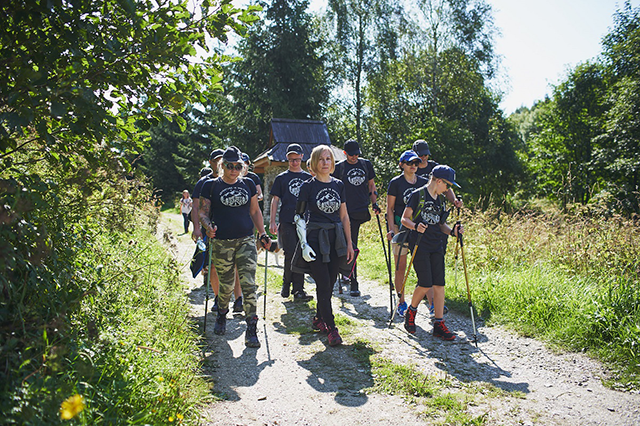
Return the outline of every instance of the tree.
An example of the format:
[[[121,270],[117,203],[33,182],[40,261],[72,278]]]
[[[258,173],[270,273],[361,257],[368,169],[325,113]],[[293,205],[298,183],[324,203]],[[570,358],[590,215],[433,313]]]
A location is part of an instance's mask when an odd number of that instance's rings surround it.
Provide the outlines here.
[[[95,1],[91,0],[63,1],[26,0],[2,3],[0,25],[0,158],[8,162],[11,154],[37,142],[43,146],[43,155],[73,165],[76,157],[80,156],[95,164],[99,162],[97,146],[102,144],[122,153],[137,153],[142,149],[145,136],[140,130],[147,130],[167,117],[185,125],[179,114],[187,103],[203,102],[209,92],[220,88],[221,60],[219,56],[209,56],[198,63],[192,60],[197,48],[208,51],[205,36],[225,41],[229,30],[244,35],[247,24],[256,20],[254,5],[244,10],[231,6],[231,0],[203,1],[199,10],[190,10],[188,0],[157,3],[149,0],[129,1],[107,0]]]
[[[233,143],[251,155],[257,154],[266,148],[269,121],[274,117],[305,119],[320,119],[328,94],[323,59],[318,53],[320,41],[314,38],[309,30],[312,25],[312,17],[305,11],[308,7],[308,0],[274,0],[265,10],[265,18],[266,26],[254,28],[247,37],[239,42],[238,51],[242,59],[234,63],[225,85],[230,102],[225,102],[225,114],[231,121],[228,137]]]

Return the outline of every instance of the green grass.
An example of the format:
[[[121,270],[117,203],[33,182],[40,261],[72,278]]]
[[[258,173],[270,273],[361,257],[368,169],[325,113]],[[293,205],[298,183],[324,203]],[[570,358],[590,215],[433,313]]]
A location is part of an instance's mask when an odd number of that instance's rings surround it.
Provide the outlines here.
[[[564,350],[586,352],[605,362],[612,372],[606,383],[620,389],[640,389],[640,228],[631,221],[618,216],[598,218],[580,212],[569,215],[557,211],[539,212],[519,212],[508,215],[495,208],[484,211],[464,210],[462,220],[465,227],[465,260],[468,270],[472,302],[477,313],[489,324],[503,324],[524,335],[538,338]],[[359,274],[376,282],[388,287],[388,275],[376,218],[361,227],[360,240]],[[450,237],[446,260],[446,299],[449,307],[468,315],[467,291],[461,253],[458,258],[458,272],[454,274],[455,256],[455,240]],[[415,287],[415,273],[411,271],[407,284],[407,294]]]

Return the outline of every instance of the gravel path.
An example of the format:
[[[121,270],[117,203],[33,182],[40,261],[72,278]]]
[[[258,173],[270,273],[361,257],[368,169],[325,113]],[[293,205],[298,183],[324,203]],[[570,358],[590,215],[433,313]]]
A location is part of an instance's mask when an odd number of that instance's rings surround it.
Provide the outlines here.
[[[208,314],[207,340],[209,344],[204,361],[204,373],[214,381],[214,393],[222,399],[205,408],[204,425],[340,425],[434,424],[434,418],[427,416],[419,399],[366,392],[374,383],[371,368],[354,356],[361,342],[371,342],[377,354],[398,364],[410,365],[428,375],[446,379],[453,393],[473,386],[472,402],[467,405],[467,413],[473,418],[482,416],[486,425],[640,425],[640,395],[606,389],[601,382],[604,372],[601,364],[581,354],[552,352],[536,340],[517,336],[502,328],[478,325],[478,348],[472,342],[472,328],[468,317],[452,312],[446,315],[447,326],[460,337],[454,342],[442,342],[431,337],[431,324],[426,307],[421,305],[417,317],[418,333],[414,336],[407,334],[399,321],[388,327],[389,303],[388,287],[373,281],[361,283],[362,297],[333,294],[334,310],[350,322],[342,332],[344,344],[333,349],[326,344],[326,337],[311,332],[310,323],[314,310],[309,305],[282,298],[273,286],[268,289],[266,320],[263,320],[264,253],[260,253],[256,281],[259,285],[259,337],[263,347],[256,350],[244,347],[245,322],[242,316],[237,314],[227,322],[227,335],[213,335],[214,314]],[[188,263],[195,246],[188,235],[177,235],[181,230],[181,216],[164,214],[161,227],[191,287],[189,296],[192,303],[194,320],[203,323],[204,289],[201,278],[191,279]],[[269,270],[281,277],[283,257],[279,257],[279,266],[270,253]],[[306,285],[313,295],[313,283]]]

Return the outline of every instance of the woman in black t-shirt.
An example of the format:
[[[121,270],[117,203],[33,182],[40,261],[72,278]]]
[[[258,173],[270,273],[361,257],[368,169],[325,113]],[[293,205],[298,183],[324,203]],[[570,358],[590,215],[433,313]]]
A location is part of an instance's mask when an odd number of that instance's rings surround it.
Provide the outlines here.
[[[340,345],[342,341],[335,323],[331,303],[333,287],[338,275],[341,260],[352,261],[355,255],[351,240],[349,219],[346,206],[344,183],[330,176],[335,167],[335,159],[329,146],[319,144],[312,152],[309,165],[314,177],[303,183],[299,191],[295,220],[303,259],[307,261],[311,270],[310,274],[316,283],[317,301],[317,312],[312,325],[314,329],[328,333],[328,342],[330,346]],[[308,223],[305,223],[304,218],[307,211],[309,215]]]
[[[249,347],[260,347],[257,335],[257,321],[255,273],[257,266],[257,252],[253,232],[255,226],[260,234],[260,241],[266,248],[272,244],[265,232],[263,218],[258,202],[255,184],[249,179],[241,179],[241,174],[246,165],[242,160],[240,151],[233,146],[224,151],[223,160],[219,166],[219,177],[206,182],[202,188],[200,212],[200,220],[212,245],[212,261],[215,265],[220,281],[218,300],[218,315],[213,333],[221,335],[226,333],[226,316],[234,283],[236,267],[240,278],[247,329],[245,344]]]

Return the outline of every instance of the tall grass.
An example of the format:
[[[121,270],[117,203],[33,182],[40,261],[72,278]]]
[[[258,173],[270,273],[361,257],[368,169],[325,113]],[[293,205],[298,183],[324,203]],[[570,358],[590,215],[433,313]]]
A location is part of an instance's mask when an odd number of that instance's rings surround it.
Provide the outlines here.
[[[640,387],[640,229],[636,221],[616,215],[597,215],[579,208],[567,213],[551,209],[540,211],[524,211],[507,214],[495,207],[486,210],[464,209],[460,219],[465,227],[465,255],[474,307],[488,324],[504,324],[525,335],[536,337],[569,350],[587,352],[607,363],[611,370],[611,385],[618,388]],[[375,218],[362,229],[360,247],[362,251],[359,272],[388,285],[388,278],[377,224]],[[458,260],[458,273],[454,275],[455,257],[455,240],[450,237],[446,260],[447,271],[446,304],[468,314],[467,293],[460,254]],[[412,271],[407,286],[409,293],[414,288],[415,276]],[[456,221],[453,214],[449,221]]]
[[[188,304],[174,263],[154,236],[157,213],[145,183],[132,179],[124,179],[114,157],[114,167],[97,167],[76,163],[76,168],[64,167],[64,163],[48,162],[32,151],[9,167],[0,167],[0,331],[0,408],[3,414],[0,423],[28,425],[57,424],[68,418],[72,424],[194,424],[198,422],[195,407],[209,397],[209,385],[198,375],[197,337],[188,321]]]

